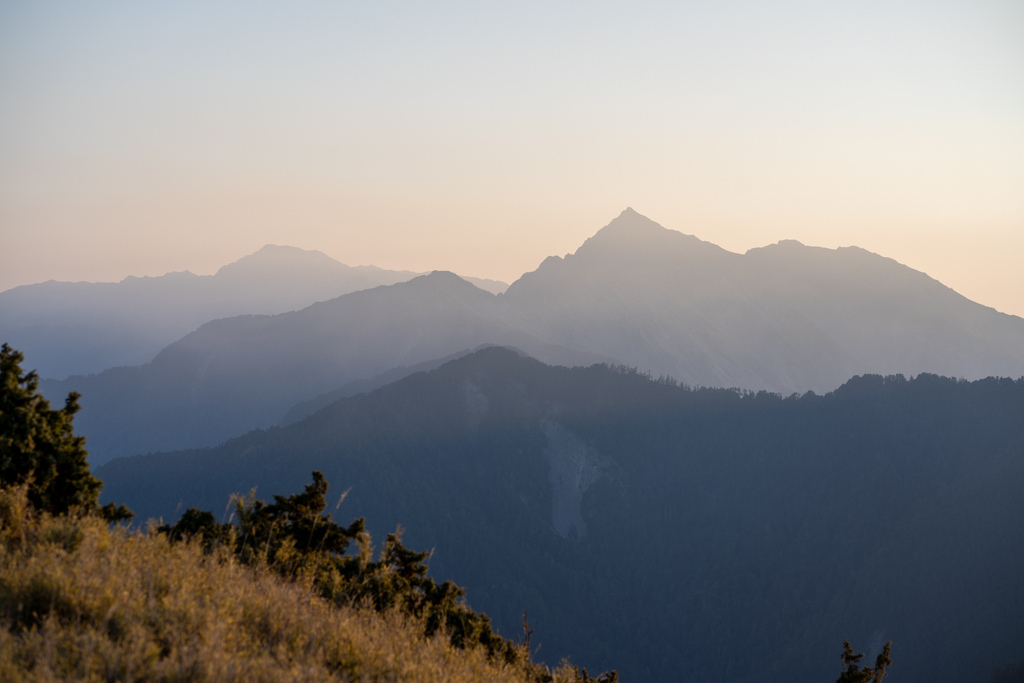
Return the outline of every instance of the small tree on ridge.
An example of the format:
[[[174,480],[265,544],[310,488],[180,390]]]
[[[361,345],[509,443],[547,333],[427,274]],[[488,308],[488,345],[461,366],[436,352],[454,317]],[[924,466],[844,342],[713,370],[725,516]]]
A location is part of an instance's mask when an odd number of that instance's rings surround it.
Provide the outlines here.
[[[859,661],[864,657],[863,653],[858,654],[854,652],[848,641],[844,641],[843,652],[841,656],[845,666],[844,670],[838,679],[836,683],[880,683],[886,674],[886,667],[893,665],[890,656],[892,641],[888,642],[884,647],[882,652],[877,656],[874,668],[868,667],[860,668]]]
[[[74,435],[73,417],[79,409],[77,393],[69,393],[63,409],[54,410],[38,390],[38,377],[35,371],[24,373],[20,368],[25,356],[5,343],[0,350],[0,485],[7,486],[28,483],[28,499],[36,509],[55,514],[65,514],[72,510],[90,511],[97,510],[111,521],[130,518],[132,514],[125,506],[115,507],[112,503],[98,509],[98,500],[102,482],[93,476],[88,465],[84,437]]]

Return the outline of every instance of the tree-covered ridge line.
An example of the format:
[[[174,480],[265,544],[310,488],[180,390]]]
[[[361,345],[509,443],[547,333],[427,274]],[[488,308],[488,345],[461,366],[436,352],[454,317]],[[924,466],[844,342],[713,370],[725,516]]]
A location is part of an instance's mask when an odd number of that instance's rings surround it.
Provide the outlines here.
[[[472,587],[473,605],[489,614],[500,632],[516,632],[525,608],[548,660],[567,652],[599,669],[616,668],[628,679],[663,680],[677,677],[724,682],[785,680],[793,661],[812,653],[807,670],[820,681],[835,669],[832,653],[845,638],[876,656],[886,640],[895,640],[903,681],[982,671],[1020,660],[1021,615],[1009,608],[1024,590],[1024,502],[1017,493],[1024,482],[1024,380],[993,378],[968,382],[925,374],[913,378],[860,376],[827,395],[782,395],[679,386],[620,366],[551,367],[505,349],[492,347],[361,396],[345,398],[295,425],[250,433],[212,449],[140,456],[111,462],[98,470],[114,495],[169,520],[178,506],[221,510],[232,491],[301,491],[300,472],[318,471],[349,492],[343,505],[350,515],[366,518],[377,537],[403,523],[410,546],[434,548],[431,572]],[[561,535],[552,515],[573,505],[586,531]]]
[[[336,525],[325,512],[327,486],[324,476],[314,472],[314,480],[301,494],[274,497],[274,504],[258,502],[253,495],[239,501],[236,509],[241,525],[218,524],[212,514],[190,510],[176,525],[167,525],[144,538],[168,536],[206,557],[214,556],[216,564],[258,565],[295,583],[315,587],[321,597],[333,596],[333,602],[349,604],[356,593],[376,607],[387,605],[410,618],[414,629],[422,629],[422,637],[434,643],[437,636],[486,653],[487,661],[504,661],[503,666],[525,666],[529,680],[605,680],[615,680],[611,674],[593,679],[583,672],[565,666],[554,672],[531,666],[513,653],[525,654],[521,646],[517,647],[493,635],[485,618],[458,604],[460,590],[453,584],[439,585],[427,577],[424,561],[428,554],[409,551],[396,536],[391,536],[376,562],[361,518],[347,528]],[[109,523],[95,501],[88,505],[67,505],[56,517],[30,503],[30,490],[37,480],[26,476],[20,485],[0,490],[0,536],[6,565],[2,575],[17,578],[2,583],[4,591],[1,601],[16,636],[0,644],[0,669],[9,677],[21,678],[26,664],[44,670],[76,671],[84,678],[90,662],[105,661],[109,673],[113,656],[117,667],[143,667],[159,664],[183,670],[180,650],[172,657],[175,645],[165,639],[145,646],[138,629],[125,620],[124,612],[83,600],[81,589],[39,573],[26,576],[17,562],[27,558],[38,568],[40,558],[55,549],[61,557],[77,562],[78,548],[97,538],[93,532]],[[1020,387],[1024,381],[995,380],[967,383],[930,376],[923,379],[940,390],[927,392],[937,405],[950,404],[950,394],[966,386],[1011,390],[1003,396],[1009,411],[991,411],[1001,402],[983,401],[976,406],[1002,423],[1005,415],[1020,416],[1012,387]],[[847,388],[846,409],[857,415],[865,403],[889,393],[889,400],[918,379],[860,377]],[[710,391],[717,401],[731,393],[734,397],[707,409],[693,412],[703,420],[737,413],[728,407],[730,399],[749,403],[740,413],[747,414],[750,401],[768,401],[777,406],[826,398],[809,395],[784,399],[776,395]],[[891,664],[889,644],[876,658],[874,667],[859,666],[860,656],[846,643],[842,654],[844,669],[838,681],[880,681]],[[214,652],[211,660],[192,660],[185,669],[193,679],[225,677],[224,671],[254,670],[252,660],[237,661]],[[117,643],[107,642],[98,656],[82,657],[84,641],[95,651],[98,625],[109,640],[120,641],[131,631],[134,652],[143,656],[131,658],[118,654]],[[595,368],[614,376],[680,391],[672,380],[654,381],[629,368]],[[484,421],[479,413],[480,396],[488,396],[485,373],[476,372],[472,389],[478,405],[472,419],[477,435]],[[14,362],[6,366],[22,399],[30,379]],[[1017,665],[1006,665],[992,673],[992,683],[1009,683],[1022,669]],[[362,670],[367,664],[358,660],[341,663],[329,656],[328,672]],[[912,410],[891,399],[881,407],[904,418],[915,418]],[[240,620],[252,624],[273,625],[264,619],[250,620],[261,609],[245,608]],[[76,623],[76,636],[60,635],[61,619]],[[80,459],[81,442],[65,441],[71,460]],[[124,545],[107,536],[89,552]],[[308,636],[292,631],[288,643],[311,643]],[[508,352],[491,350],[481,355],[508,360]],[[412,680],[427,670],[412,668],[402,678]],[[455,616],[456,627],[461,612],[463,630],[452,629],[448,622]],[[52,647],[45,638],[63,638],[61,648]],[[21,410],[19,415],[32,421],[38,412]],[[357,553],[345,554],[352,540],[359,548]],[[522,394],[525,384],[516,380],[513,389]],[[635,393],[622,395],[635,408]],[[576,537],[569,542],[578,546],[589,541]],[[89,478],[82,478],[84,491],[91,490]],[[682,387],[683,394],[706,393]],[[162,623],[148,616],[149,626]],[[1019,427],[1019,421],[1011,418],[1007,424]],[[58,423],[64,417],[51,410]],[[39,628],[49,633],[39,640]],[[282,664],[276,660],[259,666]],[[990,448],[998,439],[988,438]],[[38,409],[45,405],[29,401]],[[855,535],[845,539],[856,543]],[[275,679],[289,679],[285,673]],[[27,633],[36,640],[22,638]]]
[[[541,683],[615,683],[615,671],[594,678],[565,662],[555,671],[530,661],[532,630],[523,614],[523,643],[512,643],[493,632],[488,618],[465,605],[465,591],[449,581],[439,585],[427,575],[429,553],[410,551],[391,533],[377,561],[362,517],[345,528],[334,522],[326,509],[327,480],[317,471],[302,493],[276,497],[270,505],[250,495],[234,501],[239,524],[217,523],[212,513],[190,508],[174,525],[150,526],[144,535],[111,526],[132,516],[125,507],[95,504],[101,482],[89,473],[82,438],[74,435],[72,424],[76,396],[68,396],[65,411],[53,411],[36,391],[35,375],[20,372],[21,356],[4,344],[0,358],[0,439],[5,466],[0,484],[0,612],[0,672],[5,679],[173,678],[192,680],[277,680],[378,679],[470,681],[525,680]],[[849,644],[844,642],[842,682],[880,682],[889,663],[889,644],[874,669],[861,668]],[[386,660],[367,648],[367,631],[371,641],[390,640]],[[78,475],[68,482],[59,481],[66,470]],[[34,477],[40,467],[54,476]],[[445,647],[461,655],[444,657]],[[317,605],[310,592],[327,602]]]
[[[143,580],[146,603],[153,603],[153,561],[177,560],[177,573],[169,581],[190,592],[184,573],[219,574],[239,569],[256,574],[269,572],[332,607],[374,613],[397,624],[398,630],[426,643],[446,642],[451,650],[483,652],[483,667],[534,683],[616,682],[615,671],[594,678],[565,662],[555,671],[531,661],[528,632],[522,645],[495,634],[486,615],[473,611],[464,601],[465,590],[449,581],[439,585],[427,575],[428,552],[409,551],[396,534],[390,534],[377,560],[363,518],[341,528],[326,511],[327,482],[319,471],[301,494],[277,496],[271,505],[250,496],[237,501],[238,524],[218,524],[211,513],[190,509],[175,525],[149,526],[148,533],[129,535],[125,526],[115,531],[105,528],[134,516],[125,506],[96,504],[102,483],[90,473],[83,439],[72,430],[77,396],[69,394],[64,410],[52,410],[37,390],[37,375],[21,372],[22,355],[5,344],[0,351],[0,571],[0,623],[0,671],[6,680],[58,677],[68,679],[164,677],[177,668],[177,679],[214,680],[248,678],[258,666],[249,646],[277,640],[270,672],[262,671],[261,680],[363,678],[365,653],[337,655],[338,641],[304,632],[291,634],[283,644],[278,634],[285,624],[253,620],[253,611],[266,612],[267,603],[254,607],[236,595],[205,596],[187,609],[208,613],[207,603],[238,602],[227,611],[243,614],[226,618],[251,631],[241,651],[230,647],[198,648],[173,642],[196,639],[196,621],[223,633],[223,614],[190,614],[184,624],[174,625],[182,616],[144,608],[142,596],[127,597],[136,586],[111,587],[116,575],[106,571],[100,596],[96,596],[97,554],[105,556],[101,564],[125,564],[119,571]],[[190,547],[176,552],[159,543],[160,536]],[[193,560],[197,549],[215,557],[214,565]],[[415,672],[402,678],[436,678],[437,673]],[[293,668],[312,654],[301,676]],[[383,662],[384,676],[394,676],[392,663]],[[358,554],[346,555],[350,541],[358,544]],[[160,604],[165,604],[172,590],[164,585]],[[494,676],[472,676],[463,680],[492,680]],[[78,557],[87,538],[87,557]],[[236,633],[228,637],[236,647]]]

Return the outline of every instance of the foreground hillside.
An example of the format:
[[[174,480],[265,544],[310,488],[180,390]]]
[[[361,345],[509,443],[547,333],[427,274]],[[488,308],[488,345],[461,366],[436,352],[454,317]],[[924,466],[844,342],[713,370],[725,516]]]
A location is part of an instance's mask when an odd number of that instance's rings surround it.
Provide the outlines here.
[[[528,680],[534,683],[615,683],[615,671],[593,679],[564,663],[556,673],[531,661],[530,631],[524,614],[522,644],[495,634],[486,615],[474,611],[463,601],[464,591],[449,580],[439,585],[428,573],[428,553],[405,548],[398,534],[390,534],[377,555],[362,518],[340,527],[326,511],[328,483],[319,471],[299,495],[276,496],[270,504],[251,495],[236,501],[233,519],[219,524],[211,513],[190,508],[174,526],[149,524],[143,535],[109,527],[134,517],[124,505],[97,504],[102,483],[89,472],[83,438],[73,432],[78,396],[68,395],[63,408],[55,409],[38,393],[38,375],[21,371],[22,354],[4,344],[0,350],[0,680],[348,680]]]
[[[516,633],[524,609],[538,630],[539,657],[551,663],[566,655],[596,670],[617,668],[626,680],[694,680],[725,683],[791,681],[797,661],[805,680],[827,680],[835,671],[835,643],[848,639],[875,654],[885,641],[894,640],[894,672],[903,683],[939,680],[984,680],[996,667],[1024,659],[1024,496],[1024,380],[992,379],[968,382],[934,376],[855,377],[831,394],[792,396],[684,387],[607,366],[581,368],[550,367],[502,348],[489,348],[359,397],[345,398],[294,426],[258,431],[211,449],[117,459],[98,469],[110,496],[146,515],[172,520],[189,505],[220,512],[234,491],[299,491],[309,471],[320,469],[339,490],[350,490],[340,510],[367,518],[376,537],[402,524],[411,547],[434,548],[430,572],[472,587],[473,605],[490,615],[500,633]]]
[[[532,681],[520,665],[508,665],[489,659],[481,649],[455,649],[443,632],[428,638],[415,620],[396,612],[381,614],[370,609],[332,605],[315,596],[307,587],[240,565],[225,553],[205,554],[198,542],[171,544],[162,533],[138,534],[112,528],[96,517],[34,515],[24,497],[24,489],[0,489],[0,656],[0,681],[38,680],[343,681]],[[555,673],[553,681],[577,681],[575,672],[566,667]]]

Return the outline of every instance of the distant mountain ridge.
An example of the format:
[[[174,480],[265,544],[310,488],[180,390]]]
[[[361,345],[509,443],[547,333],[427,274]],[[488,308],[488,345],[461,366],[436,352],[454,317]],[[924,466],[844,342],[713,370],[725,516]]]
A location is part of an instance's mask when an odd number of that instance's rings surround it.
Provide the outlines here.
[[[496,296],[450,273],[436,272],[403,283],[356,292],[277,316],[224,318],[210,322],[163,349],[150,364],[42,385],[53,396],[77,390],[85,396],[78,425],[88,437],[94,463],[133,453],[210,445],[253,428],[276,425],[292,407],[320,396],[339,396],[371,378],[457,354],[487,344],[513,346],[545,362],[570,365],[603,362],[625,364],[657,376],[670,376],[690,386],[736,387],[782,393],[827,392],[857,374],[936,374],[973,379],[989,376],[1024,377],[1024,319],[1000,313],[970,301],[922,273],[859,248],[821,249],[790,241],[738,254],[662,226],[628,209],[567,257],[550,257]]]
[[[545,343],[505,320],[496,297],[449,272],[435,272],[405,282],[354,292],[298,310],[273,316],[240,316],[210,321],[162,350],[150,363],[135,367],[114,368],[95,375],[41,383],[48,396],[78,391],[86,397],[76,423],[80,432],[88,436],[91,462],[96,464],[117,456],[214,444],[251,429],[277,424],[293,406],[356,381],[369,379],[403,366],[413,366],[497,341],[517,348],[551,363],[588,364],[610,359]]]
[[[420,274],[410,271],[394,271],[371,266],[348,266],[320,252],[287,246],[267,245],[256,252],[220,268],[214,275],[202,276],[186,271],[155,277],[128,277],[117,283],[60,282],[54,281],[18,287],[0,293],[0,337],[25,354],[27,366],[35,368],[43,377],[60,378],[75,374],[89,374],[120,366],[138,365],[152,360],[161,349],[211,320],[239,315],[274,314],[300,309],[347,293],[409,280]],[[484,289],[500,292],[507,286],[497,281],[469,278]]]
[[[792,240],[738,254],[661,226],[629,208],[570,255],[546,259],[537,270],[516,280],[502,297],[534,335],[571,348],[583,348],[693,385],[732,386],[781,392],[829,391],[856,373],[936,373],[969,378],[1024,375],[1024,319],[1003,314],[970,301],[922,273],[856,247],[833,249],[808,247]]]

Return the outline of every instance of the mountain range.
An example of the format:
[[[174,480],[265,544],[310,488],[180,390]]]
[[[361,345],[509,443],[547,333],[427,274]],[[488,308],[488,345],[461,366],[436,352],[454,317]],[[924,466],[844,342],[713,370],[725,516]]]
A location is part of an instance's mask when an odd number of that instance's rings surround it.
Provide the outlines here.
[[[115,459],[98,468],[106,499],[126,503],[141,516],[173,520],[190,505],[225,515],[230,494],[299,491],[314,468],[328,477],[336,518],[365,517],[376,538],[402,525],[408,547],[434,549],[430,571],[466,586],[471,605],[488,613],[505,636],[517,633],[525,610],[542,660],[555,663],[565,654],[591,669],[617,668],[626,680],[688,680],[729,683],[831,680],[839,669],[839,646],[845,638],[872,658],[886,641],[893,640],[893,675],[908,683],[938,680],[986,680],[994,668],[1024,659],[1024,496],[1024,380],[989,379],[970,382],[923,374],[917,377],[857,375],[829,394],[783,397],[767,392],[691,388],[616,366],[551,367],[506,348],[489,347],[361,395],[342,398],[296,424],[252,432],[215,448]]]
[[[668,375],[691,385],[735,387],[781,392],[830,391],[855,374],[934,373],[969,378],[1024,375],[1024,319],[976,304],[926,275],[887,258],[857,248],[823,249],[787,241],[737,254],[682,233],[666,229],[629,209],[566,258],[551,257],[511,285],[502,298],[533,334],[550,342],[601,354],[656,374]]]
[[[784,394],[832,390],[853,375],[869,373],[914,375],[924,372],[967,378],[1024,375],[1024,320],[970,301],[926,275],[894,261],[853,247],[831,250],[784,242],[738,254],[660,226],[629,208],[570,255],[550,258],[495,296],[450,273],[436,272],[400,283],[346,294],[296,311],[267,316],[242,316],[211,321],[164,348],[150,363],[42,384],[55,397],[76,390],[86,396],[78,423],[89,439],[93,463],[135,453],[212,445],[246,431],[295,419],[294,405],[311,401],[314,408],[342,395],[393,380],[415,367],[487,344],[514,346],[545,362],[572,365],[604,362],[634,366],[655,376],[670,376],[690,386],[736,387]]]
[[[87,397],[77,423],[89,439],[91,461],[96,464],[117,456],[214,444],[254,428],[277,424],[294,405],[361,379],[370,378],[498,340],[516,346],[543,360],[572,364],[589,364],[603,359],[599,356],[552,347],[504,321],[493,295],[450,273],[437,272],[402,283],[356,292],[292,312],[271,316],[241,316],[211,321],[161,351],[149,364],[111,369],[95,375],[41,384],[48,394],[59,395],[74,390]]]
[[[25,353],[27,363],[43,377],[59,379],[72,375],[94,374],[113,367],[139,365],[150,361],[164,347],[213,319],[249,314],[276,314],[295,310],[354,291],[407,281],[420,273],[388,270],[372,266],[347,266],[322,253],[285,246],[267,245],[258,251],[219,269],[214,275],[202,276],[185,271],[154,277],[129,277],[117,283],[62,282],[52,281],[0,291],[0,329],[4,340]],[[497,293],[508,287],[503,282],[467,277],[479,287]]]
[[[788,393],[831,390],[853,375],[867,373],[915,375],[924,372],[967,378],[1024,375],[1024,319],[973,303],[920,272],[857,248],[827,250],[787,242],[737,255],[658,224],[628,209],[571,255],[549,258],[497,296],[449,273],[436,271],[402,283],[351,293],[298,310],[272,315],[246,315],[215,319],[164,348],[147,364],[42,385],[57,396],[75,390],[86,396],[79,424],[89,439],[94,464],[123,455],[210,445],[246,431],[279,423],[297,403],[346,393],[344,387],[379,387],[378,376],[393,380],[415,367],[486,344],[512,345],[546,362],[568,365],[615,362],[695,386],[723,386]]]
[[[433,548],[432,572],[466,586],[473,607],[486,611],[506,636],[518,633],[524,610],[537,631],[538,658],[554,663],[565,654],[593,670],[619,669],[627,680],[777,681],[834,677],[843,639],[874,655],[891,638],[896,671],[904,681],[983,680],[1002,664],[1022,660],[1024,583],[1024,321],[970,301],[921,272],[859,248],[822,249],[788,241],[738,254],[669,229],[628,209],[569,255],[551,257],[503,291],[489,292],[449,272],[435,272],[333,295],[306,290],[314,304],[260,291],[289,288],[284,272],[342,272],[310,251],[266,249],[269,261],[306,263],[278,274],[249,265],[209,277],[269,308],[201,321],[142,363],[42,383],[52,401],[81,392],[75,431],[84,435],[106,499],[126,503],[141,516],[172,520],[190,505],[225,513],[230,494],[298,492],[313,469],[325,473],[345,515],[365,517],[377,539],[402,525],[410,548]],[[185,299],[153,298],[137,315],[123,303],[124,320],[154,322]],[[83,294],[83,312],[99,300]],[[195,284],[195,275],[165,275]]]

